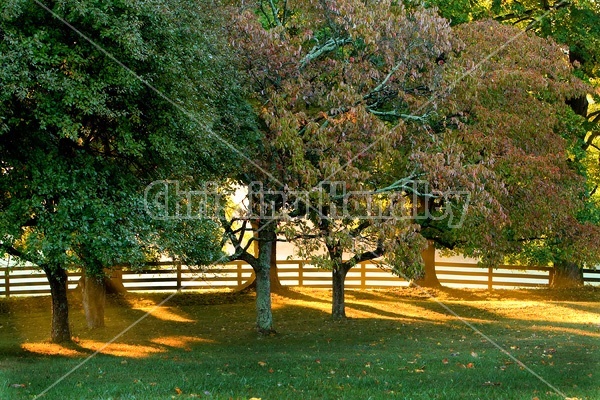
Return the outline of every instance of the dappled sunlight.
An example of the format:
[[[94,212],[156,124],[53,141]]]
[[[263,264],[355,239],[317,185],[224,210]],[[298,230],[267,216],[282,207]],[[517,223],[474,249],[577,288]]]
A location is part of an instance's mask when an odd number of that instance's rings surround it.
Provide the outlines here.
[[[27,343],[22,343],[21,346],[22,349],[29,352],[41,355],[54,356],[78,357],[86,355],[84,353],[71,348],[66,347],[60,344],[47,342],[35,342],[31,343],[29,342]]]
[[[165,306],[161,306],[157,307],[157,305],[154,301],[146,299],[130,299],[126,299],[127,302],[133,310],[139,310],[145,312],[149,312],[151,316],[161,320],[167,321],[178,322],[195,322],[195,320],[190,319],[174,312],[172,307]]]
[[[537,332],[543,331],[544,332],[549,332],[565,334],[572,335],[584,336],[596,338],[600,338],[600,328],[597,332],[593,332],[582,329],[573,328],[558,326],[533,326],[531,329]]]
[[[119,357],[138,358],[143,358],[148,357],[154,354],[167,352],[171,348],[178,348],[190,351],[190,345],[200,343],[213,344],[218,342],[213,340],[189,336],[163,336],[149,340],[156,345],[150,345],[119,343],[112,343],[108,344],[102,341],[87,339],[81,340],[77,339],[77,343],[65,346],[60,344],[48,342],[29,342],[21,344],[21,348],[28,352],[46,356],[84,357],[96,351],[102,354],[110,355]],[[74,349],[75,346],[80,348],[80,350]]]
[[[362,318],[380,318],[403,321],[413,321],[415,320],[437,322],[445,322],[453,317],[413,304],[393,303],[383,303],[367,302],[365,303],[346,303],[347,310],[351,311],[353,317]],[[377,304],[381,307],[376,307]]]
[[[190,344],[200,343],[204,343],[211,344],[218,343],[214,340],[189,336],[164,336],[149,340],[152,342],[161,345],[171,347],[188,349]]]
[[[311,309],[327,313],[331,313],[331,304],[327,303],[311,301],[299,300],[289,300],[285,303],[279,302],[273,305],[273,309],[277,310],[291,306],[301,308]]]
[[[120,343],[111,343],[107,345],[105,342],[90,340],[81,340],[78,344],[83,348],[94,351],[99,351],[99,353],[104,354],[121,357],[138,358],[142,358],[150,356],[152,354],[164,352],[167,350],[162,347],[156,347],[143,345],[139,345]]]
[[[505,317],[520,320],[552,322],[585,323],[598,323],[600,317],[598,313],[578,309],[575,313],[565,302],[565,305],[553,303],[530,301],[498,301],[488,305],[481,305],[487,309],[491,309],[496,313]],[[587,305],[591,307],[598,307],[597,303],[574,303],[577,305]]]

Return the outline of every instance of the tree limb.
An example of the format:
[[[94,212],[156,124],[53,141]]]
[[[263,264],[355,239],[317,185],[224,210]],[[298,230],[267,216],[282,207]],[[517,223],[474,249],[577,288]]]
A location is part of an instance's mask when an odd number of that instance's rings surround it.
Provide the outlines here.
[[[430,115],[426,113],[421,116],[399,113],[395,110],[387,111],[377,111],[370,107],[367,107],[367,110],[371,113],[378,116],[389,117],[399,118],[406,121],[417,121],[422,123],[426,123]]]
[[[326,41],[322,46],[317,45],[312,48],[305,56],[301,61],[299,68],[302,69],[310,62],[315,59],[326,53],[334,50],[344,45],[352,42],[352,38],[349,37],[340,39],[336,38],[331,38]]]

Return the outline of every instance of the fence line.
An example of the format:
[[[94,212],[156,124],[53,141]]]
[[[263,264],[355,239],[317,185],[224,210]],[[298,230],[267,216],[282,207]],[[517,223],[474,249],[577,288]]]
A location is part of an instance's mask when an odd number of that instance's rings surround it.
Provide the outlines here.
[[[236,261],[204,270],[170,262],[149,263],[147,269],[132,271],[125,269],[118,272],[125,287],[132,291],[149,291],[186,289],[239,288],[250,282],[254,277],[254,272],[248,264],[240,261]],[[502,265],[495,268],[483,268],[475,264],[451,262],[436,259],[436,270],[439,281],[446,286],[480,288],[487,288],[546,287],[552,279],[553,268],[545,267],[530,267]],[[50,290],[45,274],[34,266],[20,266],[16,268],[0,267],[0,296],[49,294]],[[279,279],[283,285],[322,288],[331,288],[331,271],[317,268],[305,260],[277,260]],[[396,276],[376,262],[363,262],[349,271],[346,280],[346,288],[378,288],[407,286],[409,282]],[[584,279],[587,283],[600,284],[600,270],[585,269]],[[68,272],[68,289],[75,289],[81,276],[80,272]]]

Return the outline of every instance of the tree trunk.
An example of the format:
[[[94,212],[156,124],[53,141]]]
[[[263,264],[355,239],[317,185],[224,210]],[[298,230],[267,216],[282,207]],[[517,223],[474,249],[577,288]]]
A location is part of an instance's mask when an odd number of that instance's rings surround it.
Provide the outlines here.
[[[275,243],[275,234],[274,229],[269,229],[272,224],[268,227],[264,227],[260,232],[260,238],[258,248],[258,252],[257,265],[253,266],[256,277],[256,299],[257,321],[257,330],[262,334],[267,335],[275,332],[273,328],[273,323],[271,299],[270,270],[272,251],[272,247]]]
[[[421,278],[414,281],[412,285],[416,286],[432,288],[437,288],[442,286],[437,277],[437,274],[435,268],[435,243],[432,241],[428,241],[428,247],[422,252],[422,256],[424,264],[424,276]]]
[[[94,329],[95,328],[104,327],[104,314],[106,298],[106,289],[104,279],[102,276],[88,276],[84,274],[81,281],[82,291],[82,299],[85,316],[88,328]]]
[[[278,276],[277,253],[277,243],[278,242],[274,241],[271,247],[270,264],[270,275],[269,273],[270,281],[270,287],[271,293],[280,293],[285,290],[284,286],[281,283]]]
[[[341,319],[346,318],[345,309],[345,280],[348,270],[340,266],[333,269],[332,274],[332,317],[335,319]]]
[[[108,274],[104,279],[105,290],[107,294],[125,293],[127,290],[123,284],[122,275],[123,275],[122,271],[122,267],[118,266],[112,268],[107,272]]]
[[[52,304],[52,314],[51,337],[52,342],[58,343],[71,341],[68,312],[67,286],[68,280],[66,271],[58,265],[53,267],[45,264],[42,268],[46,275],[50,285]]]
[[[284,291],[288,289],[282,285],[279,279],[278,275],[278,271],[276,251],[276,244],[274,243],[271,247],[270,266],[269,270],[270,290],[271,293],[278,293],[285,294]],[[257,291],[257,282],[256,277],[236,289],[241,292],[252,291]]]
[[[555,288],[572,288],[584,286],[583,272],[575,263],[569,262],[555,262],[554,269],[552,279],[550,283],[550,287]]]

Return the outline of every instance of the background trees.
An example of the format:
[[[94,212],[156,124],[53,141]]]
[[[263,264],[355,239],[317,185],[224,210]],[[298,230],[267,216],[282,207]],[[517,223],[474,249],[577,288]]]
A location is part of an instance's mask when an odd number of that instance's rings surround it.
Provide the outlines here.
[[[306,256],[319,249],[326,252],[313,260],[333,269],[334,303],[343,304],[343,285],[337,284],[356,261],[386,255],[408,275],[417,271],[424,237],[461,253],[483,258],[483,263],[496,264],[509,255],[519,254],[528,246],[550,241],[565,255],[583,233],[594,236],[597,228],[577,220],[581,210],[585,208],[585,187],[577,169],[568,160],[579,139],[573,129],[578,118],[566,106],[567,100],[585,95],[586,86],[573,77],[567,57],[557,45],[494,23],[470,23],[457,28],[457,39],[452,47],[446,24],[432,12],[409,6],[364,3],[347,1],[308,6],[302,2],[281,4],[281,9],[258,5],[255,11],[242,12],[232,42],[239,50],[255,92],[255,104],[269,148],[263,167],[278,177],[271,190],[279,193],[320,192],[311,198],[292,200],[284,230],[288,238],[299,240]],[[372,194],[380,213],[393,213],[382,193],[394,194],[416,210],[420,231],[406,221],[393,225],[374,222],[342,217],[337,210],[351,202],[355,212],[365,212],[367,205],[347,194],[354,191]],[[462,226],[452,226],[450,219],[467,206],[460,193],[471,195]],[[581,259],[592,260],[593,251],[577,253]],[[308,216],[309,222],[298,222],[297,215]],[[520,261],[543,263],[540,257]],[[334,308],[342,316],[343,306]]]
[[[241,126],[251,122],[237,93],[233,70],[214,27],[218,22],[216,15],[200,12],[196,1],[147,2],[143,4],[59,2],[52,5],[52,11],[78,29],[96,44],[91,43],[35,3],[14,0],[3,3],[0,9],[1,52],[4,59],[0,73],[0,193],[0,226],[2,250],[43,268],[52,286],[53,306],[52,340],[58,341],[70,340],[66,291],[66,270],[80,265],[90,277],[102,276],[104,268],[120,263],[142,263],[183,237],[176,224],[160,223],[145,212],[142,189],[153,180],[191,176],[197,181],[226,175],[237,161],[230,143],[243,143],[247,139]],[[208,262],[219,254],[217,226],[200,220],[186,244],[194,262]]]
[[[522,240],[512,260],[517,262],[550,263],[556,267],[554,286],[582,284],[580,266],[593,264],[597,253],[595,232],[598,222],[597,193],[597,153],[595,149],[600,119],[593,103],[598,101],[598,92],[592,88],[598,83],[598,50],[600,11],[595,1],[571,1],[539,2],[535,1],[515,2],[496,1],[491,3],[473,2],[457,6],[459,2],[438,2],[441,12],[456,24],[471,20],[491,17],[505,24],[515,25],[521,29],[533,32],[542,37],[549,37],[565,46],[575,75],[590,85],[587,89],[571,95],[564,100],[572,109],[559,111],[557,130],[568,142],[568,158],[572,168],[585,182],[587,194],[582,194],[584,201],[578,201],[576,220],[572,221],[571,228],[579,232],[568,240],[547,235],[532,241]],[[565,56],[557,52],[560,59]]]
[[[240,12],[231,39],[242,59],[253,90],[255,105],[265,139],[263,154],[258,163],[273,176],[264,176],[263,189],[277,195],[275,212],[285,223],[283,229],[289,238],[301,240],[306,256],[322,244],[328,257],[315,257],[319,264],[332,268],[334,280],[334,316],[344,316],[343,285],[346,272],[359,261],[375,258],[403,247],[394,244],[401,236],[412,237],[409,233],[414,227],[408,218],[388,218],[386,224],[376,219],[363,198],[352,198],[350,208],[344,192],[361,192],[369,195],[402,179],[408,184],[414,179],[407,158],[412,150],[401,145],[418,147],[422,143],[420,128],[434,104],[427,104],[426,94],[437,89],[441,68],[435,60],[450,47],[450,32],[447,23],[432,11],[420,10],[408,15],[401,5],[345,2],[323,2],[318,5],[302,2],[287,3],[279,10],[257,6],[258,12],[250,10]],[[398,213],[405,217],[403,204],[383,205],[383,214]],[[343,204],[353,215],[341,216],[332,209]],[[354,257],[346,263],[341,259],[349,252],[354,252]],[[397,257],[398,266],[415,264]],[[413,241],[411,245],[421,250],[422,242]],[[368,222],[356,220],[364,215]],[[402,139],[410,131],[410,139]],[[331,181],[341,182],[340,187]]]

